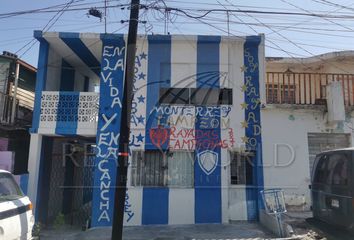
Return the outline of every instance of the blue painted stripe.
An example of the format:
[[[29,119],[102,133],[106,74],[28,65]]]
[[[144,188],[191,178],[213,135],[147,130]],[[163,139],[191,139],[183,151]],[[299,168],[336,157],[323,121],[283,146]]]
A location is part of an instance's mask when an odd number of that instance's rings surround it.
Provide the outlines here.
[[[248,139],[246,146],[247,149],[255,152],[256,156],[252,158],[253,165],[252,174],[253,178],[252,184],[247,184],[246,189],[247,213],[249,221],[257,220],[260,206],[262,206],[261,197],[259,192],[264,188],[262,154],[262,140],[260,128],[261,127],[260,104],[260,98],[259,67],[258,48],[262,38],[258,36],[251,36],[246,38],[244,45],[244,63],[246,70],[244,73],[244,83],[248,88],[244,95],[244,101],[249,106],[245,110],[245,121],[248,121],[248,126],[245,130],[245,135]]]
[[[36,202],[36,206],[42,206],[34,208],[34,213],[36,221],[40,221],[42,222],[46,219],[48,203],[49,190],[49,186],[48,182],[50,178],[52,160],[48,158],[49,154],[48,154],[51,150],[53,146],[53,138],[45,136],[39,136],[39,143],[41,147],[40,151],[39,166],[38,176],[37,189],[36,196],[37,194]]]
[[[121,106],[123,94],[125,50],[125,42],[122,35],[115,35],[115,38],[110,38],[105,35],[101,35],[103,44],[101,73],[100,84],[100,92],[99,109],[96,142],[97,148],[95,161],[93,197],[92,204],[92,227],[105,226],[112,226],[113,216],[115,182],[118,157],[118,151],[119,137],[121,125]],[[117,69],[113,70],[105,68],[107,62],[111,64],[121,63]],[[118,50],[113,55],[113,49]],[[105,48],[109,54],[105,54]],[[107,122],[103,116],[106,116]]]
[[[79,33],[61,33],[63,32],[59,33],[59,36],[66,45],[94,72],[98,77],[100,74],[100,63],[92,53],[88,47],[81,41]]]
[[[169,188],[143,188],[143,195],[142,218],[142,225],[161,224],[168,224],[169,192]]]
[[[59,135],[76,135],[77,131],[78,121],[78,117],[79,99],[80,93],[78,92],[59,92],[59,98],[57,112],[57,117],[55,133]]]
[[[159,122],[163,127],[164,131],[168,131],[167,120],[167,116],[158,116],[157,112],[153,111],[154,107],[159,107],[159,92],[161,87],[167,88],[170,87],[171,81],[171,36],[148,36],[148,73],[147,80],[146,113],[145,142],[145,150],[150,149],[156,150],[160,149],[164,150],[168,148],[168,139],[159,147],[155,145],[150,137],[150,132],[152,128],[156,128],[158,125],[158,118],[160,118]],[[144,188],[143,192],[142,213],[142,224],[168,224],[168,216],[169,192],[168,188]]]
[[[146,111],[145,144],[145,149],[159,149],[158,147],[154,145],[150,137],[151,128],[156,128],[158,125],[158,118],[160,124],[168,131],[167,120],[167,116],[158,116],[158,112],[153,111],[155,107],[159,107],[159,92],[161,87],[165,88],[169,88],[171,84],[171,36],[148,36],[148,71],[147,82]],[[168,140],[161,145],[161,149],[168,149]]]
[[[67,62],[63,59],[62,58],[61,72],[60,87],[60,91],[72,91],[74,90],[75,76],[75,69]]]
[[[35,97],[33,115],[31,133],[37,133],[38,131],[40,119],[41,109],[41,101],[42,93],[45,89],[47,76],[47,69],[49,50],[49,43],[44,39],[39,39],[40,43],[39,55],[38,62],[38,66],[36,78]]]
[[[221,223],[221,169],[220,165],[221,161],[221,151],[220,146],[205,146],[201,141],[205,139],[196,138],[196,150],[195,148],[196,157],[194,167],[195,197],[195,223]],[[219,70],[220,60],[220,37],[206,36],[198,36],[197,51],[197,88],[219,88],[220,86]],[[220,123],[220,113],[218,116],[202,117],[203,114],[197,115],[201,112],[196,110],[196,119],[195,128],[196,132],[201,132],[205,136],[213,136],[213,141],[220,141],[221,135],[220,126],[212,129],[203,127],[205,122],[209,122],[216,118]],[[216,166],[214,170],[210,172],[205,172],[205,168],[199,163],[199,158],[203,158],[203,156],[210,156],[216,159]],[[200,106],[200,107],[204,113],[208,110],[206,106]]]
[[[26,196],[28,192],[28,186],[29,174],[23,174],[21,175],[20,176],[20,187],[22,191]]]

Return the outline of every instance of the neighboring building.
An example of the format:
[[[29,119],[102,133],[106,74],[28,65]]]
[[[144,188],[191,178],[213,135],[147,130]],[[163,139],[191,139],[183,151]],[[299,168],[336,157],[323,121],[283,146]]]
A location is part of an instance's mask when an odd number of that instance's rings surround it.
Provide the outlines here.
[[[28,130],[31,126],[32,118],[32,114],[34,103],[34,93],[36,77],[36,68],[18,58],[15,54],[4,51],[2,55],[0,55],[0,144],[0,168],[8,170],[17,175],[29,173],[27,169],[30,137]],[[16,71],[16,65],[19,65],[19,76],[17,86],[17,88],[15,83]]]
[[[260,36],[241,37],[152,35],[138,37],[135,72],[133,105],[131,123],[130,159],[128,173],[128,187],[125,211],[125,225],[160,224],[224,223],[233,220],[256,220],[262,205],[258,191],[263,189],[261,118],[261,102],[265,102],[264,77],[264,39]],[[119,132],[125,49],[125,37],[121,35],[84,33],[50,33],[34,32],[40,43],[40,47],[33,124],[31,136],[29,194],[34,205],[37,220],[48,225],[63,213],[68,224],[83,224],[90,218],[91,226],[108,226],[112,224],[113,201],[113,189],[115,178],[115,161],[118,154],[117,141]]]
[[[286,190],[286,198],[289,209],[298,210],[310,210],[311,203],[309,186],[311,182],[311,173],[315,155],[322,151],[353,146],[354,111],[354,51],[335,52],[307,58],[266,58],[266,97],[267,103],[262,112],[263,159],[265,165],[274,166],[276,161],[283,166],[264,168],[264,177],[265,187],[280,187]],[[280,144],[277,153],[274,148],[274,144]]]

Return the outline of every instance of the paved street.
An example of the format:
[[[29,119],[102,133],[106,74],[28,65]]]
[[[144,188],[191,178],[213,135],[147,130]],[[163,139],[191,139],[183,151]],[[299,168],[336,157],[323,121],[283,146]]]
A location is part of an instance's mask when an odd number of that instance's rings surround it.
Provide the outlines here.
[[[265,230],[259,225],[255,223],[238,223],[234,224],[214,224],[192,225],[166,226],[153,226],[131,227],[125,227],[124,232],[124,239],[129,240],[190,240],[194,239],[197,240],[220,239],[245,239],[249,240],[258,239],[271,239],[272,235]],[[99,228],[93,229],[83,232],[79,230],[65,228],[61,230],[45,230],[42,232],[40,240],[110,240],[111,228]]]

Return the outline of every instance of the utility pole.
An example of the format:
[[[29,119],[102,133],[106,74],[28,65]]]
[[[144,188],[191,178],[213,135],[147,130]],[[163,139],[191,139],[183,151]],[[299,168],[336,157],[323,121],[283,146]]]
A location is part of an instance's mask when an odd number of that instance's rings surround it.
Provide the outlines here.
[[[107,0],[104,0],[104,19],[105,31],[105,35],[107,32]]]
[[[124,87],[121,116],[121,128],[119,140],[119,152],[117,169],[116,174],[116,181],[113,216],[112,236],[111,240],[122,240],[125,202],[126,192],[127,174],[129,151],[130,121],[131,121],[131,111],[133,95],[133,88],[134,72],[135,62],[136,46],[139,12],[140,4],[140,0],[132,0],[131,5],[128,38],[126,59]]]
[[[16,59],[16,68],[15,73],[14,86],[13,90],[14,89],[12,102],[11,117],[11,124],[14,124],[15,120],[16,110],[16,104],[17,92],[19,76],[19,62],[17,58]],[[12,91],[11,88],[10,91]]]

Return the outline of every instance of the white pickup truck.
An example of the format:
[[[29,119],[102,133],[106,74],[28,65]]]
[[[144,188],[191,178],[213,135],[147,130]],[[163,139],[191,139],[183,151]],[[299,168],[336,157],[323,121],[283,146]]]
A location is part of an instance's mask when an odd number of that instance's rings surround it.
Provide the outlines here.
[[[34,217],[32,211],[32,205],[28,197],[23,194],[20,188],[13,178],[12,174],[4,170],[0,170],[0,240],[27,240],[32,239],[32,230],[34,223]]]

